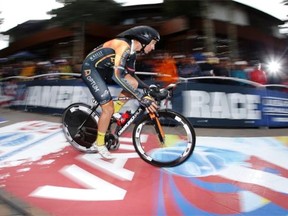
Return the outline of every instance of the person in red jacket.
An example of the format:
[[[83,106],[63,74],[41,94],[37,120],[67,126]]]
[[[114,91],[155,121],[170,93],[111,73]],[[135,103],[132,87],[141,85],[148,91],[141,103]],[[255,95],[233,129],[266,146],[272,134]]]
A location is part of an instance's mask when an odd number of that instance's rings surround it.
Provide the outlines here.
[[[259,63],[254,67],[256,68],[249,73],[249,77],[250,81],[256,82],[264,85],[267,84],[267,76],[265,71],[261,69],[261,64]]]

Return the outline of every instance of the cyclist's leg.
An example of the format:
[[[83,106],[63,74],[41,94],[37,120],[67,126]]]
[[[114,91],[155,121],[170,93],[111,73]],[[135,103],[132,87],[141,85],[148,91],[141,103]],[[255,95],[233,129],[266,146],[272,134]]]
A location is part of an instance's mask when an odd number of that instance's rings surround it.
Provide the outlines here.
[[[127,74],[126,73],[125,78],[130,85],[135,89],[138,87],[138,82],[134,77],[129,74]],[[114,107],[114,111],[115,113],[120,111],[120,110],[127,101],[128,100],[117,100],[116,102],[115,100]],[[123,90],[119,93],[119,97],[127,97],[132,96],[129,93]]]
[[[92,147],[96,147],[99,153],[104,157],[110,159],[111,156],[105,145],[105,135],[110,122],[111,117],[114,111],[114,108],[111,95],[107,85],[102,78],[100,74],[93,65],[88,62],[84,61],[82,69],[82,79],[86,84],[96,101],[100,103],[102,110],[99,118],[98,127],[98,132],[96,140]]]
[[[101,112],[98,123],[98,135],[96,141],[97,139],[97,145],[105,145],[105,135],[107,130],[110,123],[110,120],[113,114],[114,110],[113,102],[111,100],[105,104],[101,105],[102,112]]]
[[[98,123],[98,132],[96,140],[94,144],[94,146],[102,157],[107,159],[111,159],[112,157],[105,144],[105,138],[106,132],[110,123],[110,120],[114,112],[114,108],[112,100],[111,100],[105,104],[101,105],[102,112],[101,112]]]

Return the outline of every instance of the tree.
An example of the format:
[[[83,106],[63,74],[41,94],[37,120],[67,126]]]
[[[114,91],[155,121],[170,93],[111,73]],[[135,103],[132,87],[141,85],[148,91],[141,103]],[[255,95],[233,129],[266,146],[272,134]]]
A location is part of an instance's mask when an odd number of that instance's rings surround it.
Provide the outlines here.
[[[119,13],[121,9],[121,4],[117,3],[112,0],[77,0],[71,1],[65,1],[64,7],[59,8],[51,10],[48,14],[54,16],[51,20],[52,22],[56,22],[64,26],[69,26],[79,22],[97,22],[103,24],[113,24],[118,17],[119,17]]]
[[[205,47],[206,51],[210,52],[215,53],[216,49],[215,44],[215,32],[214,25],[213,21],[209,18],[210,13],[211,13],[209,5],[210,1],[211,0],[204,0],[202,1],[201,2],[201,11],[203,19],[203,26],[205,37]]]
[[[239,58],[238,43],[238,37],[237,26],[233,23],[234,19],[235,11],[235,3],[233,0],[229,0],[228,3],[229,8],[228,13],[231,21],[227,22],[228,37],[229,41],[229,55],[230,59],[234,60]]]
[[[190,0],[164,0],[163,6],[164,8],[164,13],[168,18],[185,15],[185,16],[191,20],[192,19],[196,17],[202,17],[203,21],[203,33],[205,37],[204,44],[205,49],[206,51],[215,52],[215,47],[214,40],[215,42],[214,30],[214,26],[212,21],[209,17],[210,10],[209,4],[211,0],[204,0],[200,1]]]
[[[185,15],[189,18],[192,18],[197,16],[201,16],[201,1],[187,0],[164,0],[163,4],[164,12],[164,13],[168,18]]]
[[[4,19],[2,18],[0,18],[0,25],[3,23]],[[1,10],[0,13],[1,15]]]
[[[83,59],[85,52],[84,48],[85,40],[85,27],[87,23],[97,23],[101,24],[110,25],[115,23],[119,17],[119,13],[121,10],[121,5],[111,0],[66,0],[64,6],[60,8],[54,9],[48,12],[48,14],[53,16],[50,20],[51,23],[70,28],[74,31],[73,58],[74,63],[80,59]]]
[[[0,40],[7,40],[7,37],[5,35],[1,34],[1,31],[0,34]],[[4,19],[2,18],[0,18],[0,25],[3,23]],[[0,13],[1,15],[1,10]],[[0,49],[1,49],[1,48],[0,47]]]
[[[183,15],[187,16],[190,20],[196,17],[201,17],[203,21],[202,26],[203,24],[204,45],[204,49],[209,52],[213,52],[213,53],[217,52],[215,41],[215,32],[213,19],[212,21],[210,17],[211,11],[211,5],[216,1],[210,0],[164,0],[164,14],[168,17],[173,17]],[[237,58],[239,54],[238,55],[237,32],[237,28],[235,24],[233,24],[233,19],[231,19],[227,24],[227,28],[229,43],[229,52],[231,58]],[[234,12],[234,0],[225,0],[229,7],[229,12],[228,10],[229,17],[233,18]]]
[[[280,29],[284,31],[282,32],[287,35],[288,35],[287,31],[288,33],[288,27],[287,26],[288,20],[284,20],[285,24],[284,22],[284,25],[280,26]],[[288,0],[283,0],[281,3],[286,6],[288,6]],[[288,13],[287,16],[288,18]]]

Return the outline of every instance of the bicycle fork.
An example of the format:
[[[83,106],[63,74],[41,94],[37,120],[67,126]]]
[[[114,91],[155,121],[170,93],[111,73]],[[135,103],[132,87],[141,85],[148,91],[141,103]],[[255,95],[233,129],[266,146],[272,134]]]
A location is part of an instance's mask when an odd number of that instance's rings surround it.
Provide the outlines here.
[[[165,134],[164,132],[161,124],[157,114],[155,113],[149,113],[149,115],[152,121],[153,119],[155,127],[155,128],[158,135],[158,137],[162,145],[166,144],[165,143]]]

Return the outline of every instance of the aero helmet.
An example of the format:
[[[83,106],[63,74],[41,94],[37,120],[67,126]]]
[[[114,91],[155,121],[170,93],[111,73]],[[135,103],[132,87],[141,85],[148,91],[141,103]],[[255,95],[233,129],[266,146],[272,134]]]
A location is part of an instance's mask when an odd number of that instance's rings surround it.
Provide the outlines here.
[[[160,36],[158,32],[154,28],[147,26],[138,26],[131,28],[117,35],[117,38],[123,38],[134,39],[140,42],[142,45],[144,47],[150,43],[153,39],[157,41],[157,43],[160,39]]]

